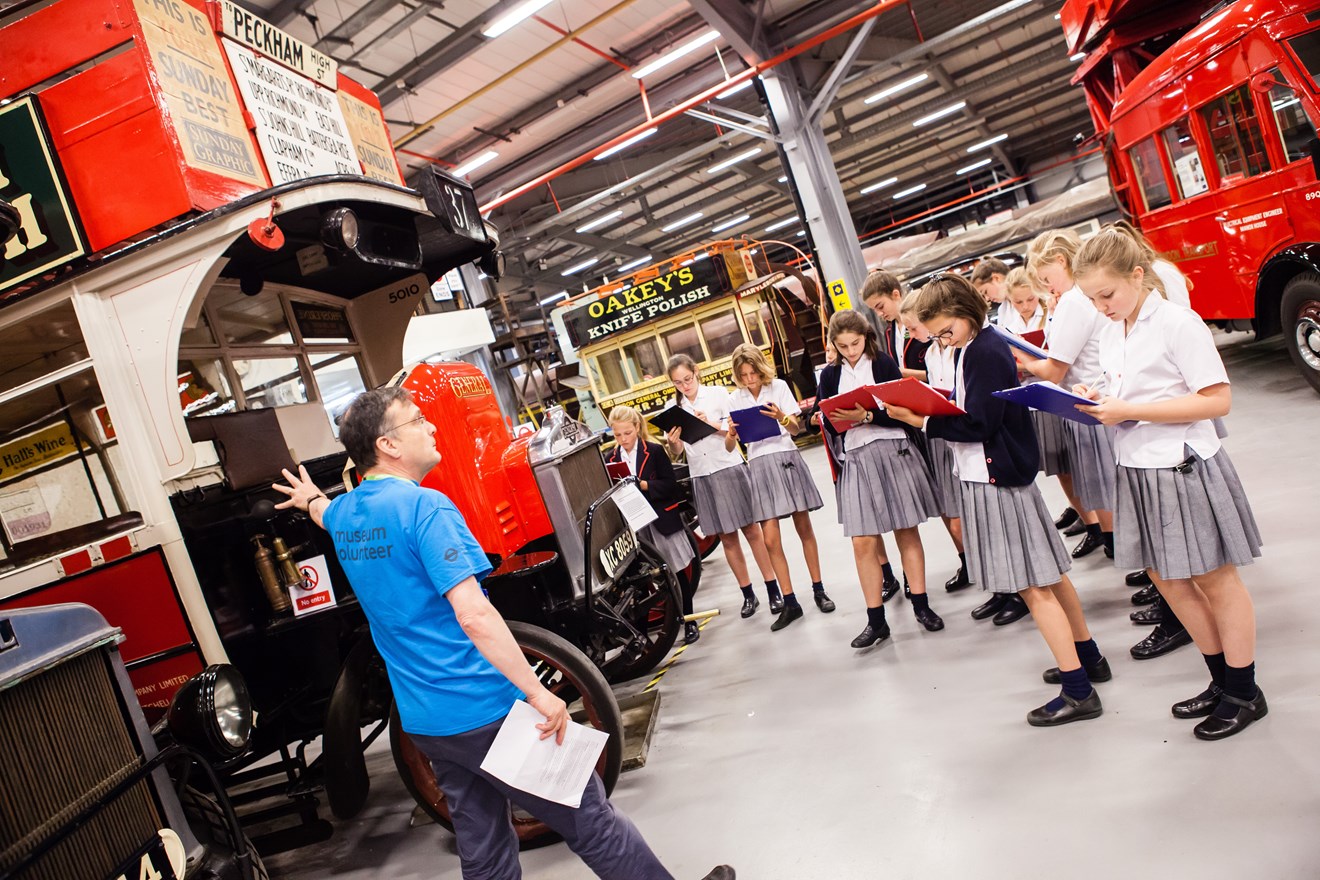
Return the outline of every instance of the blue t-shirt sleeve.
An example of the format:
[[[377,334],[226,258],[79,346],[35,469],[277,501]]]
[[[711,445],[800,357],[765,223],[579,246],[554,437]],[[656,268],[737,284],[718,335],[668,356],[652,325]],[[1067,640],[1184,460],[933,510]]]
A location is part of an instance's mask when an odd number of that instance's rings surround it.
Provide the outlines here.
[[[418,553],[430,579],[439,594],[443,595],[469,577],[484,578],[491,570],[487,556],[470,531],[458,510],[442,498],[436,498],[431,510],[421,510],[416,532]]]

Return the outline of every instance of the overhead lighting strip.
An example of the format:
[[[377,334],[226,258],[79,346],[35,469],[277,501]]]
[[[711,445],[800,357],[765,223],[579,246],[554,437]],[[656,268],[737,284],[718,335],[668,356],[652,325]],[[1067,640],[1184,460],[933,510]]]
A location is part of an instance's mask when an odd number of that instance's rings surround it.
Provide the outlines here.
[[[661,227],[661,232],[670,232],[680,228],[698,220],[704,216],[703,212],[695,212],[667,225]]]
[[[499,36],[511,29],[547,5],[552,0],[525,0],[503,15],[496,18],[482,33],[485,37],[494,38]]]
[[[929,74],[925,73],[921,73],[879,91],[868,96],[864,100],[864,104],[870,105],[914,86],[929,79]]]
[[[966,107],[966,101],[960,101],[915,120],[912,124],[915,127],[919,127],[947,116],[960,111]]]
[[[621,208],[610,213],[597,218],[575,229],[575,232],[580,233],[588,232],[603,225],[616,218],[622,216],[623,212]]]
[[[706,169],[706,174],[715,174],[749,158],[758,155],[763,151],[761,147],[754,147],[735,155]]]
[[[602,160],[632,146],[638,142],[654,134],[659,130],[656,128],[650,128],[626,140],[607,149],[594,157],[595,160]]]
[[[719,38],[718,31],[711,29],[680,45],[670,51],[635,70],[631,74],[632,78],[640,79],[657,71]]]

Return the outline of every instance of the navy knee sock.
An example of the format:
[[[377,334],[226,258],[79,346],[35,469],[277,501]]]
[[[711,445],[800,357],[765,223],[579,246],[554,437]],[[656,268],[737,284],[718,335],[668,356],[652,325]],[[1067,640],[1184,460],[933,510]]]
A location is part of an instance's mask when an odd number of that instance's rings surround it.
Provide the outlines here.
[[[1064,695],[1071,697],[1075,700],[1083,700],[1091,694],[1092,686],[1083,667],[1075,670],[1060,672],[1060,679],[1062,687],[1062,694],[1046,704],[1047,711],[1056,712],[1062,709],[1066,704],[1063,698]]]
[[[1099,541],[1103,541],[1103,532],[1099,524],[1095,523],[1096,524],[1090,524],[1085,526],[1086,531],[1090,536]]]
[[[869,607],[867,609],[868,622],[870,626],[876,629],[882,629],[886,624],[885,610],[883,606],[873,608]]]
[[[812,584],[813,591],[822,592],[824,591],[824,587],[822,581],[814,581]]]
[[[747,599],[753,599],[754,597],[752,586],[749,584],[740,588],[746,600]]]
[[[783,595],[783,599],[786,608],[796,608],[800,607],[796,593],[791,593]]]
[[[929,598],[927,594],[923,593],[922,594],[912,593],[910,597],[910,601],[914,611],[921,611],[929,608]]]
[[[1212,683],[1222,689],[1225,684],[1225,677],[1227,665],[1223,651],[1216,654],[1203,654],[1203,659],[1210,673],[1211,677]]]
[[[883,579],[887,581],[893,578],[893,571],[890,563],[887,562],[882,564],[882,569]]]
[[[782,595],[776,580],[769,580],[765,582],[766,591],[771,600]]]
[[[1089,639],[1083,642],[1074,642],[1076,650],[1083,669],[1087,669],[1092,667],[1102,660],[1102,655],[1093,639]]]
[[[1254,662],[1244,667],[1234,667],[1226,664],[1223,689],[1224,693],[1242,700],[1252,700],[1256,698],[1258,693],[1254,675]],[[1239,707],[1226,701],[1220,700],[1214,712],[1215,716],[1225,720],[1233,717],[1239,712]]]

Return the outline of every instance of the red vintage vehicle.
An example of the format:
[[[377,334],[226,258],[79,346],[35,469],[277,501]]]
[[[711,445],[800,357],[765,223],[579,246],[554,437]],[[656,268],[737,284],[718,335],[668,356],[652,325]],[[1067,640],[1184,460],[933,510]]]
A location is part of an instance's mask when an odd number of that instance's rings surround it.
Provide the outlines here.
[[[1060,15],[1071,53],[1086,53],[1075,79],[1084,86],[1097,132],[1104,142],[1112,183],[1122,209],[1193,282],[1192,305],[1205,319],[1233,328],[1252,328],[1260,338],[1283,332],[1292,358],[1310,384],[1320,391],[1320,224],[1314,206],[1320,195],[1320,142],[1315,139],[1320,100],[1320,4],[1298,0],[1248,0],[1151,3],[1146,0],[1066,0]]]
[[[470,364],[417,367],[401,374],[407,328],[434,281],[454,269],[475,285],[479,266],[494,274],[498,241],[481,220],[470,186],[437,170],[405,187],[375,95],[337,71],[333,61],[226,0],[35,0],[0,9],[0,479],[0,699],[20,684],[34,699],[21,705],[0,701],[5,754],[82,753],[80,707],[41,659],[84,650],[56,629],[35,665],[12,645],[14,631],[43,631],[18,609],[66,602],[91,604],[112,629],[88,619],[87,632],[114,660],[100,672],[112,693],[134,693],[141,705],[98,721],[133,728],[137,761],[154,760],[140,734],[147,726],[204,754],[248,827],[262,823],[257,849],[277,849],[325,838],[320,800],[344,817],[362,808],[369,784],[363,751],[390,719],[391,691],[362,613],[326,535],[301,516],[273,514],[271,481],[300,461],[330,494],[344,491],[345,456],[332,417],[359,391],[397,378],[411,387],[441,430],[445,462],[427,479],[452,495],[497,566],[488,586],[547,685],[582,703],[588,720],[614,734],[598,768],[610,786],[620,768],[622,723],[606,678],[636,675],[661,658],[680,626],[675,578],[621,517],[595,439],[559,414],[532,437],[514,441],[483,373]],[[78,851],[62,819],[76,816],[88,794],[114,788],[90,763],[74,779],[34,772],[23,783],[42,795],[13,817],[16,839],[0,838],[0,873],[36,839],[43,852]],[[143,840],[121,838],[71,873],[66,862],[32,865],[24,877],[137,876]],[[160,811],[135,800],[133,828],[177,828],[181,812],[166,783],[155,785]],[[394,737],[401,770],[426,807],[444,819],[427,767],[408,763],[406,737]],[[470,318],[476,310],[451,307],[427,318]],[[124,818],[107,809],[88,831]],[[215,862],[189,849],[188,869]],[[178,828],[188,848],[204,840]]]

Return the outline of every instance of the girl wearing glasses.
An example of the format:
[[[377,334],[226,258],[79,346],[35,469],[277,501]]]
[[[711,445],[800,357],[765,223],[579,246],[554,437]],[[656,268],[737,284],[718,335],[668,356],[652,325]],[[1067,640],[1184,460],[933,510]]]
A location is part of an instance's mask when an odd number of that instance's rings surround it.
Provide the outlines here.
[[[1027,714],[1032,726],[1053,726],[1100,716],[1102,704],[1091,682],[1110,679],[1109,667],[1091,637],[1076,593],[1065,573],[1071,564],[1035,482],[1040,456],[1029,411],[993,396],[993,392],[1017,386],[1017,368],[1008,344],[995,333],[982,333],[988,306],[966,279],[946,274],[930,282],[919,294],[916,316],[941,345],[959,349],[955,378],[955,398],[966,415],[923,418],[902,407],[886,406],[889,415],[900,422],[925,429],[929,437],[945,439],[951,447],[959,475],[964,532],[971,578],[983,591],[1021,594],[1058,665],[1045,673],[1045,681],[1062,683],[1061,695]]]
[[[890,419],[878,405],[836,411],[836,416],[852,425],[843,431],[843,470],[836,487],[840,519],[846,535],[851,538],[859,580],[867,605],[868,624],[850,644],[855,648],[867,648],[890,636],[883,605],[882,534],[893,532],[911,591],[910,598],[916,619],[930,632],[942,630],[945,624],[930,606],[925,583],[925,556],[917,526],[941,511],[924,457],[902,424]],[[840,357],[821,372],[818,401],[864,386],[901,378],[896,362],[880,349],[873,326],[858,312],[848,309],[837,311],[829,321],[828,337]],[[823,418],[822,429],[834,435],[840,433],[828,418]]]
[[[703,534],[718,536],[730,567],[740,586],[744,598],[740,617],[750,618],[761,604],[754,594],[744,554],[738,536],[740,530],[751,548],[754,559],[764,579],[772,614],[779,615],[784,609],[784,603],[755,512],[749,471],[736,443],[736,435],[729,432],[729,394],[726,388],[702,385],[695,361],[687,354],[675,354],[667,362],[667,373],[675,389],[674,398],[665,407],[679,406],[716,428],[716,433],[691,443],[683,441],[681,426],[667,432],[666,439],[673,454],[686,453],[694,502]]]

